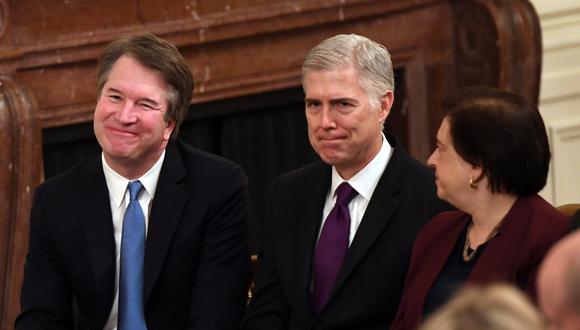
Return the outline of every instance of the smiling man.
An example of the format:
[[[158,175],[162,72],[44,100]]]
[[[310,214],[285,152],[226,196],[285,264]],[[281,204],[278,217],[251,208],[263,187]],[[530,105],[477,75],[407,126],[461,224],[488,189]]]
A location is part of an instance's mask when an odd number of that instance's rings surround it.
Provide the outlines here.
[[[401,295],[413,240],[420,226],[444,207],[436,195],[433,172],[409,156],[393,134],[383,134],[383,125],[388,116],[394,101],[394,80],[390,56],[385,47],[364,37],[352,34],[335,36],[322,42],[310,51],[303,65],[302,75],[309,140],[322,161],[283,175],[275,183],[270,217],[256,276],[255,296],[243,323],[243,329],[387,329],[394,317]]]
[[[94,115],[94,131],[102,151],[101,155],[82,162],[72,169],[43,183],[36,191],[30,219],[30,239],[21,298],[22,312],[16,322],[16,329],[118,329],[122,330],[161,329],[237,329],[244,308],[247,283],[247,253],[245,231],[248,202],[246,177],[241,168],[228,161],[197,150],[175,139],[180,124],[187,115],[194,86],[192,76],[183,58],[174,46],[152,35],[142,35],[116,41],[107,46],[99,62],[98,75],[98,99]]]

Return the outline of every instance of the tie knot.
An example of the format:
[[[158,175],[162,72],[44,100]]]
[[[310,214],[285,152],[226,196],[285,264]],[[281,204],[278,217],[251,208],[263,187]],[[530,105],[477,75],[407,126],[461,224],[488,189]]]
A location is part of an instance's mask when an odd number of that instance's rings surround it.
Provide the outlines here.
[[[128,187],[130,195],[130,201],[134,201],[137,200],[138,197],[141,190],[142,190],[143,186],[139,180],[135,181],[129,182]]]
[[[336,192],[337,197],[336,202],[337,205],[345,206],[349,205],[348,204],[358,193],[355,189],[350,186],[347,182],[343,182],[337,187]]]

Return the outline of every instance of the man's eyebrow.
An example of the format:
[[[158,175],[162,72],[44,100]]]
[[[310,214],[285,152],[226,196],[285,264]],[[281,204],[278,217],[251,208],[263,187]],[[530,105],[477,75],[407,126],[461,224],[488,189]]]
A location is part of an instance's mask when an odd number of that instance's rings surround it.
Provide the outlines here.
[[[154,105],[159,106],[159,103],[156,101],[152,99],[146,97],[138,99],[138,102],[145,102],[150,103]]]
[[[331,99],[330,102],[333,103],[339,103],[343,102],[354,103],[358,103],[358,101],[356,99],[348,97],[339,97],[341,98]]]
[[[122,94],[122,92],[121,91],[116,89],[113,87],[108,87],[104,90],[107,92],[112,92],[120,94]]]
[[[142,97],[137,100],[137,102],[145,102],[150,103],[155,106],[157,107],[161,107],[158,101],[152,99],[147,97]],[[104,91],[109,92],[111,92],[120,94],[124,94],[121,91],[113,87],[109,87]]]

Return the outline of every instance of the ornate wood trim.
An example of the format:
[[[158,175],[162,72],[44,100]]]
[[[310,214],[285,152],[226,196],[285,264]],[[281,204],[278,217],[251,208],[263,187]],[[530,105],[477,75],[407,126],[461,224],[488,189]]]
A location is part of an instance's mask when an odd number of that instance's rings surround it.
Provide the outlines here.
[[[8,0],[0,0],[0,37],[1,37],[5,34],[7,27],[9,23],[10,12],[9,8],[10,9]]]
[[[541,31],[538,17],[532,5],[527,0],[474,0],[470,1],[454,0],[454,7],[456,26],[455,35],[458,85],[462,86],[486,84],[511,91],[522,95],[537,103],[538,102],[542,55]],[[492,36],[485,39],[481,36]]]
[[[228,12],[221,12],[199,17],[193,20],[184,20],[134,26],[122,29],[114,29],[58,36],[56,41],[0,47],[0,71],[9,72],[29,87],[40,101],[39,115],[43,129],[91,121],[95,102],[95,65],[104,45],[120,36],[150,31],[176,44],[184,54],[193,71],[196,82],[196,91],[192,103],[198,103],[300,86],[300,68],[305,52],[324,37],[347,31],[357,32],[394,46],[389,48],[395,59],[404,58],[426,47],[416,43],[429,32],[426,24],[408,32],[408,39],[393,31],[380,31],[390,25],[394,31],[409,25],[397,18],[401,14],[418,17],[432,25],[449,14],[429,16],[432,6],[436,13],[444,11],[447,5],[440,0],[419,0],[410,2],[406,0],[377,1],[369,0],[323,0],[309,1],[303,0],[295,2],[282,2]],[[240,64],[235,71],[224,71],[224,62]],[[449,34],[449,26],[443,27],[445,34]]]
[[[3,150],[0,154],[0,231],[0,265],[5,266],[0,268],[0,313],[1,317],[0,328],[9,329],[13,327],[13,322],[20,309],[20,291],[22,284],[22,274],[28,243],[28,220],[34,190],[42,180],[42,150],[40,125],[37,116],[37,107],[36,102],[25,88],[6,75],[0,75],[0,139],[3,145]]]
[[[388,15],[433,3],[439,0],[416,0],[411,2],[406,0],[374,1],[370,0],[314,0],[300,0],[302,1],[281,2],[246,8],[231,12],[220,12],[185,20],[171,20],[161,23],[149,24],[118,29],[101,30],[79,33],[72,32],[67,36],[51,42],[44,42],[0,49],[0,72],[11,72],[19,70],[65,64],[97,59],[105,45],[121,36],[150,32],[168,40],[179,47],[199,45],[265,34],[277,33],[305,27],[330,24],[367,17]]]

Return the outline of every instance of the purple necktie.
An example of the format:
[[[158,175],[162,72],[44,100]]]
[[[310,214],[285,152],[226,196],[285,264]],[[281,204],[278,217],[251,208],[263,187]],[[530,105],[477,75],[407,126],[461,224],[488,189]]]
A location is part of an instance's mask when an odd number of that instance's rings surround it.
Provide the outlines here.
[[[312,307],[314,311],[318,314],[326,304],[328,300],[349,245],[350,219],[348,204],[358,193],[347,182],[343,182],[336,190],[336,203],[326,219],[318,241],[314,257]]]

